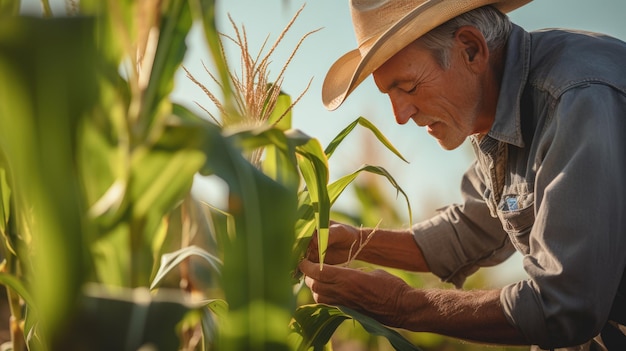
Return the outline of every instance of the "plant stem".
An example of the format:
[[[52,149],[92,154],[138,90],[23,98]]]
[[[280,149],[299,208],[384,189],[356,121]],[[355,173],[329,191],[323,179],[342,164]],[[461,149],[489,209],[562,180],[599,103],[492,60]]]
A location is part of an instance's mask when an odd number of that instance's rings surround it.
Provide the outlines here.
[[[9,324],[12,346],[14,351],[21,351],[25,350],[25,345],[24,332],[21,326],[21,322],[23,318],[22,313],[22,308],[19,295],[11,288],[5,285],[10,312]],[[14,276],[17,276],[17,272],[16,257],[5,249],[6,264],[6,268],[9,273]]]
[[[43,15],[45,18],[49,18],[53,16],[52,11],[49,2],[49,0],[41,0],[42,7],[43,11]]]

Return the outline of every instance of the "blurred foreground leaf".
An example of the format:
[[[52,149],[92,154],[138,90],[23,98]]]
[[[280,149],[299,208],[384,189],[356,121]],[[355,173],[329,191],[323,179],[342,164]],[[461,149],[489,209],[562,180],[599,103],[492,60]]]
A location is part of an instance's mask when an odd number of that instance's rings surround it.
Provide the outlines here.
[[[0,128],[0,148],[6,161],[7,180],[11,189],[21,243],[16,249],[32,287],[33,297],[40,313],[42,329],[54,339],[64,333],[68,316],[75,310],[77,296],[91,264],[85,245],[85,239],[89,237],[93,228],[86,221],[86,206],[77,169],[77,131],[84,118],[91,112],[97,101],[98,77],[92,63],[98,61],[94,37],[94,20],[85,18],[46,19],[10,17],[0,19]]]

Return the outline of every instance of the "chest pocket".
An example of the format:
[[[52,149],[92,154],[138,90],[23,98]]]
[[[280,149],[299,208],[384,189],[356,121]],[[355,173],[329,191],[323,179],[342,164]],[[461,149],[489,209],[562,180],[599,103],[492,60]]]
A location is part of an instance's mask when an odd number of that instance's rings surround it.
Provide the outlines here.
[[[511,241],[517,250],[524,255],[529,254],[529,235],[535,220],[534,207],[534,193],[530,192],[525,192],[513,193],[508,192],[504,193],[498,206],[497,213],[504,229],[508,234]]]

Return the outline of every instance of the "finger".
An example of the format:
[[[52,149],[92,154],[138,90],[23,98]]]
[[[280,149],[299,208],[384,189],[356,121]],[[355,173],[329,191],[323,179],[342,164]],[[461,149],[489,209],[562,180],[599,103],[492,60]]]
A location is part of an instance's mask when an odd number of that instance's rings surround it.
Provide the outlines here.
[[[344,268],[326,264],[322,266],[318,263],[313,262],[307,259],[305,259],[300,262],[299,267],[302,272],[307,276],[312,278],[318,281],[326,283],[336,283],[340,279],[342,272],[341,272]]]
[[[312,239],[308,247],[306,252],[305,257],[314,262],[318,262],[319,260],[319,254],[318,250],[317,239],[315,238],[313,239]]]
[[[305,259],[300,262],[298,266],[299,268],[306,276],[311,277],[314,279],[319,279],[320,277],[320,265],[319,263],[315,263],[307,259]]]
[[[338,303],[336,299],[332,298],[333,295],[335,297],[334,284],[325,283],[314,279],[310,277],[306,276],[305,279],[305,283],[309,288],[311,290],[312,296],[316,303],[321,303],[333,305]]]
[[[319,261],[318,240],[318,236],[317,232],[314,232],[309,241],[307,249],[305,253],[305,257],[315,262]]]

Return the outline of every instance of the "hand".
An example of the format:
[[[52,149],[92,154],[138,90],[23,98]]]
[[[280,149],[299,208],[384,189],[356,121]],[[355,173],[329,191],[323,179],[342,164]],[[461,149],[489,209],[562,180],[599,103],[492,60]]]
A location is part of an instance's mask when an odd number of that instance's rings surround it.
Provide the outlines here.
[[[384,324],[394,327],[403,327],[408,311],[403,306],[403,298],[408,297],[407,293],[413,289],[401,279],[383,270],[375,270],[371,272],[367,272],[355,269],[334,266],[325,264],[320,272],[320,264],[305,259],[300,263],[299,268],[305,275],[305,283],[311,289],[315,302],[320,303],[344,306],[361,312],[372,317]]]
[[[362,243],[362,230],[347,224],[331,221],[329,229],[329,237],[324,262],[330,264],[343,264],[354,258],[354,256]],[[318,239],[317,231],[312,237],[305,257],[314,262],[319,262]]]

